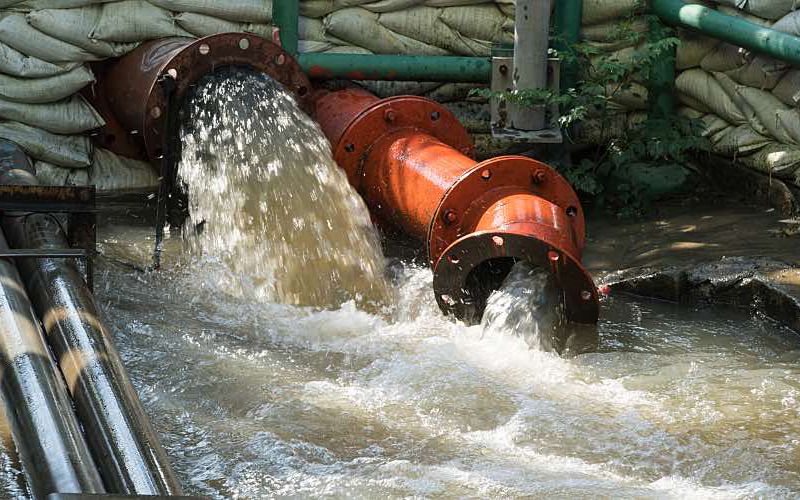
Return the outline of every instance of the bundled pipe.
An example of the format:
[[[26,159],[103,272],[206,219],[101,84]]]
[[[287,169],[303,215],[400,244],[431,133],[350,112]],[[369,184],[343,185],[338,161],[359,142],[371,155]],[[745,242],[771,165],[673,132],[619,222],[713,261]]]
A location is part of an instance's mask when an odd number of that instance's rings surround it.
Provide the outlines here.
[[[144,411],[113,344],[111,334],[74,260],[45,258],[41,259],[19,259],[19,266],[34,306],[43,323],[45,332],[71,394],[107,489],[111,493],[146,495],[179,495],[181,490],[167,457]],[[57,219],[49,214],[5,214],[1,224],[13,247],[39,250],[68,248],[67,240]],[[38,184],[36,178],[28,172],[17,170],[5,174],[0,180],[2,184]]]
[[[44,498],[53,493],[104,493],[103,484],[82,433],[63,380],[49,352],[41,329],[16,267],[9,259],[0,259],[0,368],[2,372],[2,390],[6,411],[22,463],[29,479],[29,485],[36,498]],[[8,249],[4,235],[0,232],[0,252]]]

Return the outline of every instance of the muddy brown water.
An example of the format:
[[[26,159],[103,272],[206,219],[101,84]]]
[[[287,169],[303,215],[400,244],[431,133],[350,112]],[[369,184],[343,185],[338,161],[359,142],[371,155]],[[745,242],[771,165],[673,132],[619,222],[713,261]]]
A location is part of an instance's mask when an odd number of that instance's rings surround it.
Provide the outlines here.
[[[800,494],[800,335],[745,311],[691,308],[614,296],[603,301],[597,351],[566,358],[532,349],[514,332],[461,325],[442,316],[433,297],[431,271],[405,258],[393,262],[387,282],[375,272],[381,251],[364,227],[365,213],[340,222],[353,230],[346,235],[315,224],[340,216],[322,203],[300,211],[297,197],[285,201],[298,213],[307,214],[292,242],[262,232],[287,221],[264,226],[258,216],[272,211],[248,211],[252,219],[222,219],[236,234],[232,253],[219,227],[186,245],[174,230],[165,247],[163,271],[144,272],[153,248],[153,231],[147,220],[135,214],[112,218],[101,228],[96,291],[132,379],[188,493],[216,498],[314,497],[338,498],[463,497],[587,498],[604,497],[669,498],[797,498]],[[660,232],[645,243],[639,230],[599,226],[593,237],[600,257],[633,259],[660,249]],[[6,431],[0,449],[0,497],[27,498],[25,481]],[[312,278],[298,274],[291,289],[276,288],[272,269],[292,256],[292,247],[321,261]],[[202,189],[221,192],[234,205],[236,193],[256,198],[256,209],[270,190],[231,191],[224,175]],[[338,198],[344,210],[363,210],[356,197],[332,179]],[[307,227],[324,239],[333,259],[315,253]],[[682,222],[662,227],[695,238],[696,230]],[[299,155],[310,139],[289,143]],[[323,165],[316,169],[329,179],[337,174]],[[302,185],[317,176],[289,176]],[[348,271],[339,274],[336,262],[344,262]],[[595,266],[614,270],[616,261]],[[379,290],[378,300],[363,300]],[[248,171],[240,172],[246,189]]]
[[[153,242],[150,228],[117,225],[103,229],[97,295],[104,305],[124,361],[185,486],[190,493],[219,498],[308,497],[592,497],[707,498],[796,497],[800,492],[800,405],[800,337],[768,321],[741,311],[691,308],[614,296],[603,303],[599,351],[568,358],[530,350],[524,340],[511,334],[487,336],[480,326],[466,327],[443,318],[432,297],[431,271],[406,262],[396,265],[397,301],[376,312],[364,312],[351,301],[337,308],[317,309],[264,302],[225,292],[230,270],[213,262],[173,257],[181,253],[177,237],[167,243],[167,269],[156,273],[143,272],[121,263],[145,263]],[[0,490],[4,496],[25,497],[19,467],[7,448],[0,453]]]

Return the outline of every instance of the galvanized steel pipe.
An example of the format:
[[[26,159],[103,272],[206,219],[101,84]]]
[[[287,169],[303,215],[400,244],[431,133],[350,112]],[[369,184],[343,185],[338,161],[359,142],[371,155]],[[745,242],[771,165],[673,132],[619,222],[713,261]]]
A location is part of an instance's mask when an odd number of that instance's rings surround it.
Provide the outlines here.
[[[13,434],[30,487],[36,498],[44,498],[53,493],[104,493],[103,484],[81,430],[63,380],[49,351],[41,328],[16,267],[9,259],[0,259],[0,375],[2,379],[2,393]],[[9,249],[4,234],[0,230],[0,251]]]
[[[598,320],[598,303],[596,289],[591,278],[579,263],[585,240],[584,215],[578,198],[571,186],[553,169],[533,159],[519,156],[505,156],[478,163],[472,159],[473,145],[470,136],[451,112],[436,102],[419,97],[405,96],[381,100],[359,87],[334,92],[320,91],[315,96],[315,118],[332,144],[335,158],[380,223],[397,227],[427,244],[430,263],[434,270],[434,292],[442,310],[468,322],[480,321],[488,294],[498,287],[516,260],[526,260],[552,272],[564,293],[567,317],[574,322],[591,324]]]
[[[180,495],[181,489],[167,457],[127,375],[100,310],[73,259],[19,259],[18,265],[24,277],[24,283],[37,312],[43,323],[45,332],[76,405],[76,410],[109,493],[139,495]],[[49,214],[6,214],[2,220],[2,226],[13,248],[52,250],[68,248],[67,240],[57,219]],[[12,176],[7,175],[0,179],[3,184],[39,184],[33,175],[22,172]]]
[[[64,383],[50,355],[42,332],[17,270],[9,260],[0,258],[0,369],[2,373],[2,389],[6,412],[31,490],[37,498],[44,498],[53,493],[104,493],[103,484],[83,436]],[[5,238],[0,232],[0,251],[8,248]]]

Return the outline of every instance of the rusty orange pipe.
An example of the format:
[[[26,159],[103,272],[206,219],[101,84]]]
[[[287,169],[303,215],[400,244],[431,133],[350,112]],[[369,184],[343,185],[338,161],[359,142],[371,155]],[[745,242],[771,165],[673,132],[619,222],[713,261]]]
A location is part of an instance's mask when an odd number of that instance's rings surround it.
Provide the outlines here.
[[[375,219],[384,225],[397,227],[427,244],[429,260],[434,269],[434,292],[443,311],[471,323],[480,321],[488,294],[498,287],[516,260],[526,260],[552,271],[563,290],[568,319],[578,323],[596,323],[598,316],[598,297],[593,281],[580,262],[585,240],[585,219],[578,197],[568,182],[549,166],[527,157],[505,156],[479,163],[472,159],[473,145],[470,136],[452,113],[438,103],[420,97],[404,96],[381,100],[359,87],[333,92],[319,91],[313,96],[316,120],[332,144],[335,159],[367,203]]]
[[[170,104],[179,105],[187,91],[205,76],[225,67],[245,67],[273,78],[295,95],[301,105],[307,110],[311,88],[309,80],[292,57],[272,41],[249,33],[224,33],[197,39],[178,37],[157,39],[144,43],[120,59],[101,62],[94,68],[99,83],[87,96],[108,123],[94,138],[100,145],[122,155],[152,162],[158,161],[166,148],[165,142],[171,140],[176,132],[167,130],[169,113],[176,111],[177,106],[167,109]],[[169,83],[173,94],[168,97],[165,83]]]

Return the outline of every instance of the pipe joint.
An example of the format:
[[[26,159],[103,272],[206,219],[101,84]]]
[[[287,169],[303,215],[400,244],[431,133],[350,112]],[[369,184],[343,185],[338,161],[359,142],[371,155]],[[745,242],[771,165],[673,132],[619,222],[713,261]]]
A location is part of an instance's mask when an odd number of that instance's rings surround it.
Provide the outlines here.
[[[579,199],[569,183],[549,166],[530,158],[518,156],[504,156],[478,163],[471,158],[474,148],[471,137],[452,113],[438,103],[420,97],[404,96],[381,100],[362,89],[353,88],[335,92],[321,91],[315,98],[316,119],[332,144],[335,159],[367,203],[375,220],[382,225],[397,227],[427,244],[429,261],[434,271],[434,289],[438,303],[444,312],[471,323],[480,321],[489,294],[499,287],[515,262],[525,260],[552,271],[563,290],[568,319],[578,323],[596,323],[598,316],[598,296],[592,279],[579,263],[585,243],[585,218]]]

